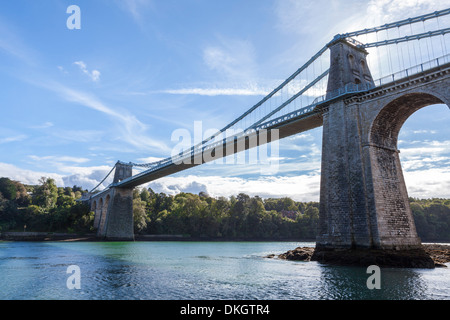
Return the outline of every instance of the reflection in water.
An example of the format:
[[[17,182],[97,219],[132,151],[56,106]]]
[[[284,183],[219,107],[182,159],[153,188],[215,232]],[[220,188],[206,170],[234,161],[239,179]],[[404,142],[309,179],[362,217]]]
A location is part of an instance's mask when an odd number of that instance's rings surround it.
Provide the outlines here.
[[[209,300],[303,300],[308,299],[347,300],[385,299],[390,300],[417,299],[450,299],[450,269],[423,270],[411,269],[381,269],[381,290],[369,290],[366,285],[369,275],[364,268],[327,266],[314,262],[298,262],[262,258],[269,253],[283,252],[300,245],[296,243],[99,243],[0,243],[0,299],[78,299],[117,300],[121,299],[172,300]],[[71,265],[78,265],[81,270],[81,290],[68,290],[66,286],[67,268]]]
[[[426,299],[427,286],[425,282],[418,271],[414,269],[405,269],[381,268],[381,289],[376,289],[370,290],[367,286],[367,279],[372,275],[367,273],[367,268],[357,267],[331,266],[321,266],[320,289],[319,299],[346,300],[405,300],[416,299],[414,300]]]

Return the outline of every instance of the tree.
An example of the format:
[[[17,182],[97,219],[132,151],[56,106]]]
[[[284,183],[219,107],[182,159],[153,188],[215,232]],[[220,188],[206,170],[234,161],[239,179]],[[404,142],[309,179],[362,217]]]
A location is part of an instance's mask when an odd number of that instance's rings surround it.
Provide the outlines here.
[[[0,191],[5,199],[10,200],[15,200],[16,198],[17,189],[15,184],[8,178],[0,178]]]
[[[135,233],[140,233],[147,227],[147,223],[149,220],[146,213],[146,202],[141,200],[140,198],[137,198],[133,200],[133,211],[134,225],[134,229]]]
[[[16,201],[17,205],[21,207],[25,207],[29,205],[31,200],[31,199],[30,195],[29,195],[26,187],[21,183],[17,181],[12,181],[16,188]]]
[[[58,189],[53,179],[49,178],[42,177],[39,181],[40,185],[35,188],[33,203],[45,209],[50,209],[55,207],[57,201],[58,195]]]
[[[151,197],[150,193],[148,189],[143,188],[141,192],[140,191],[140,196],[141,200],[147,203],[150,201]]]

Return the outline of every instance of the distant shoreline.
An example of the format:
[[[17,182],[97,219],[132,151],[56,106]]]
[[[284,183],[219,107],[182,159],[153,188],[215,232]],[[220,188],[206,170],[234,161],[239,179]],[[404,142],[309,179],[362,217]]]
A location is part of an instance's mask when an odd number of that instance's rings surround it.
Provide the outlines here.
[[[184,242],[263,242],[316,242],[316,239],[286,238],[263,238],[221,237],[208,237],[204,236],[198,237],[193,237],[185,235],[135,235],[134,242],[157,242],[166,241],[177,242],[175,241]],[[0,241],[19,241],[42,242],[47,241],[70,242],[111,242],[110,240],[106,240],[99,238],[94,234],[55,233],[49,232],[2,232],[0,235]],[[445,244],[450,245],[450,241],[434,240],[429,240],[427,241],[421,241],[425,244]]]
[[[180,235],[135,235],[134,242],[159,242],[166,241],[177,242],[228,242],[315,242],[315,239],[283,238],[246,238],[238,237],[234,238],[226,237],[195,237]],[[0,241],[17,241],[43,242],[47,241],[68,242],[112,242],[110,241],[99,238],[94,234],[80,234],[58,233],[36,232],[4,232],[0,234]]]

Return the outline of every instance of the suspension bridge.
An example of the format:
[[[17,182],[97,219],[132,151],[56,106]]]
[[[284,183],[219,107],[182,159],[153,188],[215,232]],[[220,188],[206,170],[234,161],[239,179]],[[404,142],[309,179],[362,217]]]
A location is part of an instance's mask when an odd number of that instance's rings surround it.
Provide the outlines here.
[[[166,176],[318,127],[323,127],[323,139],[320,224],[318,247],[327,248],[367,247],[376,248],[412,248],[420,245],[412,218],[397,149],[397,135],[404,121],[417,110],[431,104],[450,104],[450,51],[450,8],[380,26],[337,35],[268,95],[231,122],[200,143],[160,161],[147,164],[118,161],[109,173],[84,199],[89,200],[96,215],[95,223],[100,237],[107,238],[133,239],[131,192],[133,188]]]

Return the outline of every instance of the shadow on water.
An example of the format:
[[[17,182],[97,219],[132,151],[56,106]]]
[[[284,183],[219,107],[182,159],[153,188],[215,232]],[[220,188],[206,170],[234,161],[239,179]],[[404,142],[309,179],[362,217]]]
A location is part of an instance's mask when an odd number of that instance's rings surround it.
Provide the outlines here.
[[[318,291],[319,291],[318,299],[335,300],[416,300],[427,299],[427,285],[418,269],[381,268],[380,277],[380,289],[368,289],[367,282],[372,273],[367,273],[367,268],[338,266],[320,265],[321,274],[320,278]]]

